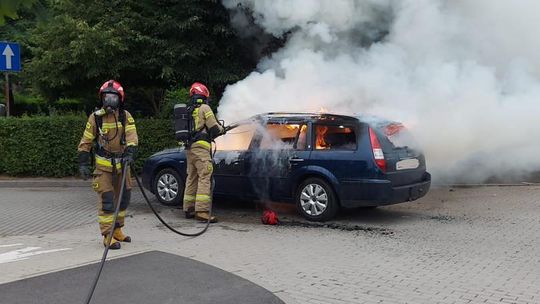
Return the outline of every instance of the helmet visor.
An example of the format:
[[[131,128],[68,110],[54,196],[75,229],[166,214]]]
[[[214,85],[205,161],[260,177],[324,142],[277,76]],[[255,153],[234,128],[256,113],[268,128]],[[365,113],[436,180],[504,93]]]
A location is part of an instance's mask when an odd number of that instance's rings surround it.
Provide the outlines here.
[[[119,105],[120,99],[120,98],[117,94],[109,93],[105,93],[103,96],[103,105],[105,108],[109,107],[115,109],[117,109]]]

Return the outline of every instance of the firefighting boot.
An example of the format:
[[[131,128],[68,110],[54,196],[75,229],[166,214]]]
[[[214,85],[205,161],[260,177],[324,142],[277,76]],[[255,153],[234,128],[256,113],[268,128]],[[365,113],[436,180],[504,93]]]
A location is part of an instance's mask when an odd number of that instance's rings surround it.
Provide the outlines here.
[[[210,216],[210,223],[217,223],[218,221],[218,219],[216,217],[212,216],[211,218],[208,211],[199,211],[195,212],[195,219],[200,221],[207,222]]]
[[[121,248],[121,244],[113,237],[111,240],[109,247],[109,249],[116,250]],[[106,248],[108,241],[108,236],[104,236],[104,238],[103,243]]]
[[[130,243],[131,241],[131,237],[129,236],[124,235],[121,229],[122,228],[115,228],[114,231],[113,236],[115,240],[122,242],[126,242]]]
[[[190,207],[186,210],[188,211],[184,211],[185,215],[186,220],[187,219],[191,219],[195,217],[195,209],[194,207]]]

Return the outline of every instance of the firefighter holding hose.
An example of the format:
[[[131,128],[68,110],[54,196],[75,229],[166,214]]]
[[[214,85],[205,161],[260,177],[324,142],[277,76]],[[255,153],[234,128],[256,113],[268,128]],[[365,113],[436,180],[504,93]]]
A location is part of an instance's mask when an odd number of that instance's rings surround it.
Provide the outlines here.
[[[133,162],[138,142],[135,121],[129,112],[124,110],[124,103],[125,93],[121,84],[114,80],[109,80],[103,84],[99,90],[99,96],[101,108],[90,115],[78,147],[79,157],[79,170],[81,175],[85,180],[91,177],[90,166],[91,151],[95,142],[95,169],[93,173],[93,189],[98,193],[98,221],[105,246],[110,242],[109,249],[121,249],[121,242],[131,242],[131,237],[124,235],[122,229],[127,208],[130,201],[132,185],[129,168],[126,172],[125,189],[120,201],[119,211],[115,224],[113,220],[116,205],[118,201],[122,178],[122,165],[128,166]],[[112,238],[108,239],[111,229],[115,229]]]
[[[210,207],[212,203],[212,189],[211,182],[213,169],[213,165],[211,151],[211,143],[213,139],[225,133],[225,129],[217,120],[212,110],[208,104],[208,99],[210,95],[208,88],[201,83],[195,82],[190,89],[190,100],[191,114],[193,121],[191,133],[192,133],[191,139],[186,145],[187,171],[187,178],[183,201],[183,208],[186,218],[194,218],[200,221],[208,221],[215,224],[218,221],[216,217],[210,215]]]

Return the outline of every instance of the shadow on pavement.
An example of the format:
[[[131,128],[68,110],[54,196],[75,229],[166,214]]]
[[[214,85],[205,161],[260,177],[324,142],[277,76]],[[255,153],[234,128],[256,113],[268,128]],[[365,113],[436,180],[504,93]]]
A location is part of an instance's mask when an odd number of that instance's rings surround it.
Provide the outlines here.
[[[228,304],[247,303],[270,304],[283,304],[284,302],[267,290],[249,281],[215,267],[183,257],[158,251],[152,251],[127,257],[115,259],[106,262],[105,267],[92,299],[91,303],[95,304],[118,303],[145,304],[149,303],[160,304],[172,303],[201,304]],[[42,304],[83,303],[86,297],[97,270],[97,263],[0,285],[0,303],[38,303]]]

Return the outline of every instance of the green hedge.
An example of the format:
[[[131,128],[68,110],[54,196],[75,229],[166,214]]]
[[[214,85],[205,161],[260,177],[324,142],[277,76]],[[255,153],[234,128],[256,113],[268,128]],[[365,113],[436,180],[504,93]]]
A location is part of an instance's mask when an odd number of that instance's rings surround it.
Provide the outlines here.
[[[82,116],[55,116],[47,117],[0,118],[0,174],[6,174],[14,176],[30,176],[61,177],[77,175],[78,171],[77,160],[77,147],[83,133],[87,118]],[[145,159],[152,154],[162,149],[175,146],[172,124],[171,120],[155,119],[137,119],[136,122],[139,139],[139,151],[136,166],[140,169]]]

